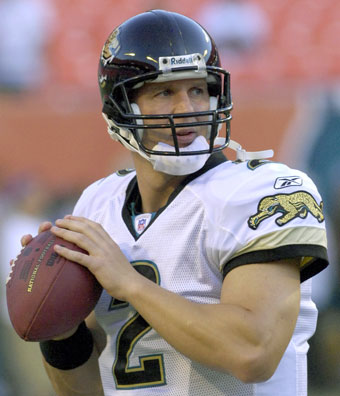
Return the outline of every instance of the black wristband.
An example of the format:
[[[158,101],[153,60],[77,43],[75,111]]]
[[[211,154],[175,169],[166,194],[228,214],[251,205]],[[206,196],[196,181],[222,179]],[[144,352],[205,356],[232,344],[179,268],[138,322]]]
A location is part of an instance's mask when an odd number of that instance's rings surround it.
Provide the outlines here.
[[[70,337],[66,339],[58,341],[51,340],[40,342],[40,349],[47,363],[56,368],[62,370],[68,370],[76,368],[84,364],[91,356],[93,349],[93,341],[92,334],[84,322],[82,322],[75,333]]]

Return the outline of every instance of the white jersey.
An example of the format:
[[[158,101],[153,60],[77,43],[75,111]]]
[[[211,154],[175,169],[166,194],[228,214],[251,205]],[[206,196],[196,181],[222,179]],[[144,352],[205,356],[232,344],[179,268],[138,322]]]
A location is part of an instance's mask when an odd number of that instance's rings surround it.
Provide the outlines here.
[[[195,176],[189,176],[171,196],[167,205],[157,212],[140,235],[135,231],[129,210],[130,203],[138,200],[139,194],[134,171],[114,174],[93,184],[85,190],[76,207],[74,213],[100,223],[120,247],[128,259],[140,273],[167,289],[197,303],[208,304],[218,304],[223,280],[230,270],[243,264],[266,262],[286,258],[301,257],[301,308],[293,337],[274,375],[267,382],[255,384],[245,384],[231,375],[213,370],[189,359],[178,352],[153,330],[132,306],[123,301],[116,301],[104,291],[95,309],[97,319],[108,335],[107,345],[100,358],[100,369],[105,395],[144,396],[307,396],[306,356],[308,349],[307,340],[314,334],[317,318],[317,310],[311,299],[311,282],[309,278],[327,266],[326,238],[321,198],[313,182],[303,173],[281,164],[264,161],[254,161],[238,163],[223,160],[221,155],[214,155]]]

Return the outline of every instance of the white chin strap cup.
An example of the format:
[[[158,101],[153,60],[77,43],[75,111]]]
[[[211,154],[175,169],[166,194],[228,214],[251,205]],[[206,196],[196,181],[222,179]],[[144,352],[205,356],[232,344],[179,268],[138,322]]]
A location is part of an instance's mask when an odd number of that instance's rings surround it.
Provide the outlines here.
[[[185,175],[193,173],[202,168],[210,155],[209,153],[207,154],[192,155],[182,156],[177,156],[151,155],[149,159],[155,170],[172,175]],[[209,146],[206,140],[203,136],[199,136],[188,146],[180,149],[181,152],[208,150]],[[174,147],[161,142],[153,147],[153,150],[158,151],[175,151]]]

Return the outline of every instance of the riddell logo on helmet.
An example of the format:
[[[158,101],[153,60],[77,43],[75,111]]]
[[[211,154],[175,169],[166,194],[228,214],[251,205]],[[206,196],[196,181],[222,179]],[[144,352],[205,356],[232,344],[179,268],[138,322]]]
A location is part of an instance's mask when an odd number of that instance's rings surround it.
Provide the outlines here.
[[[173,65],[194,64],[195,60],[192,56],[188,57],[182,57],[178,58],[176,57],[172,57],[170,60],[170,64]]]
[[[196,66],[201,70],[205,69],[205,62],[203,56],[198,53],[194,54],[192,54],[176,56],[166,57],[160,57],[159,60],[159,66],[160,70],[167,71],[171,69],[180,68],[184,66],[191,66],[189,67]]]

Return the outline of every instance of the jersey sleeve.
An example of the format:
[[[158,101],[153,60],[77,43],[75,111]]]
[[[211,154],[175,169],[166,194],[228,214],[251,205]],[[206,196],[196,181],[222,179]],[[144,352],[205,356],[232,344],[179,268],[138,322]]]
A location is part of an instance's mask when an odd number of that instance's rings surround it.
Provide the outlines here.
[[[102,180],[99,180],[89,186],[83,191],[76,204],[73,210],[73,215],[76,216],[85,217],[91,219],[93,218],[93,208],[99,206],[96,202],[98,199],[98,191],[100,187]]]
[[[224,208],[220,217],[218,239],[218,261],[224,276],[235,267],[246,264],[270,262],[285,259],[300,258],[300,264],[301,282],[318,273],[328,265],[326,233],[322,199],[314,183],[305,173],[291,169],[283,164],[269,163],[258,165],[250,163],[242,169],[239,175],[237,186],[226,200]]]
[[[85,217],[96,222],[102,222],[104,213],[106,208],[115,202],[115,204],[122,201],[124,202],[126,191],[131,179],[135,177],[135,173],[134,170],[123,170],[114,173],[106,177],[96,181],[90,185],[83,191],[74,208],[73,215],[78,216]]]

